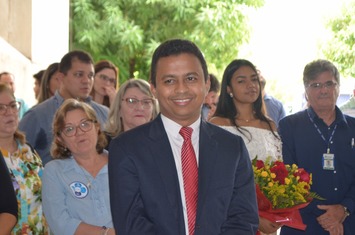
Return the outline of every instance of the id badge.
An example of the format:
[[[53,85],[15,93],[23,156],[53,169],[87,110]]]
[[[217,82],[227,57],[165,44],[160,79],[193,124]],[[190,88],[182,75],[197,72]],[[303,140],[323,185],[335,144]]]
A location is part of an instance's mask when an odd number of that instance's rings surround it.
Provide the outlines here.
[[[334,158],[334,154],[328,153],[324,153],[323,156],[323,170],[333,170],[335,169],[334,160],[335,160]]]

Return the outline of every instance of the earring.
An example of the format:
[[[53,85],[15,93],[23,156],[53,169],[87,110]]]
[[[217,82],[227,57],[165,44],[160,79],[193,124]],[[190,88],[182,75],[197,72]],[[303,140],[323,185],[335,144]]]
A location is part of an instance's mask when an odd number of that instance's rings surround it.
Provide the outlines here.
[[[229,93],[230,97],[233,98],[233,93]]]
[[[63,146],[61,147],[64,152],[67,152],[68,150],[66,146]]]

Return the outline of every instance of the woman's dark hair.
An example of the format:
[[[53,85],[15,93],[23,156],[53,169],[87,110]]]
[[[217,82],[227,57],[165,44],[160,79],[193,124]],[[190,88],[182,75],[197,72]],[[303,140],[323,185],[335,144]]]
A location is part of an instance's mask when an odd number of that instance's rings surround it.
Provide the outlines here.
[[[43,74],[41,84],[40,91],[38,97],[38,104],[48,99],[52,96],[49,85],[50,85],[50,81],[53,75],[58,71],[59,71],[59,63],[55,62],[55,63],[50,64]]]
[[[242,67],[250,67],[258,75],[256,67],[249,61],[242,59],[238,59],[232,61],[226,68],[224,72],[222,81],[221,86],[221,90],[218,104],[214,116],[228,118],[242,134],[249,133],[250,139],[252,138],[249,132],[245,129],[239,126],[235,120],[238,115],[238,111],[233,101],[233,97],[230,96],[227,91],[227,87],[231,85],[231,80],[235,72]],[[269,130],[273,132],[274,136],[278,138],[274,132],[271,125],[271,120],[266,117],[264,105],[261,88],[259,88],[259,94],[257,100],[253,104],[253,109],[256,118],[267,123],[269,127]],[[258,76],[258,81],[259,87],[261,87],[260,81]]]
[[[110,61],[108,60],[102,60],[98,62],[94,65],[95,75],[104,69],[111,69],[114,71],[115,75],[115,82],[114,86],[117,92],[117,88],[119,87],[119,68]],[[108,96],[104,96],[104,99],[102,104],[108,107],[110,107],[111,106],[110,101]],[[93,86],[90,96],[94,97],[96,91],[95,90]],[[96,77],[95,78],[96,80]]]

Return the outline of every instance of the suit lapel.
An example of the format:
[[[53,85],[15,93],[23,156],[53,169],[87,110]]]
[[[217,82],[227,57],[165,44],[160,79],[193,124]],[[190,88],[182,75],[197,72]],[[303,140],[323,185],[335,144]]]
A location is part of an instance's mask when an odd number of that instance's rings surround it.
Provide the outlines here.
[[[205,121],[201,121],[199,141],[199,167],[198,198],[197,216],[196,220],[197,222],[202,212],[203,205],[206,198],[207,193],[211,179],[213,175],[215,163],[218,155],[217,148],[217,142],[213,139],[212,134],[213,136],[213,131],[208,125]]]
[[[149,133],[149,137],[152,141],[151,148],[151,152],[153,153],[156,164],[160,173],[162,182],[164,186],[166,194],[176,217],[183,225],[183,218],[182,205],[180,193],[179,183],[174,159],[169,140],[163,125],[160,114],[152,123]]]

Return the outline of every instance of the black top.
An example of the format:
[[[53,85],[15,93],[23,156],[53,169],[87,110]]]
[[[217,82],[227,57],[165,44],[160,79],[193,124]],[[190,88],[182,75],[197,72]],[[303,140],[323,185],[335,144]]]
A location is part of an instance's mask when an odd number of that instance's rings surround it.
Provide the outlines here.
[[[8,213],[13,214],[17,219],[18,215],[18,206],[17,201],[12,182],[7,166],[2,155],[0,150],[0,213]]]

